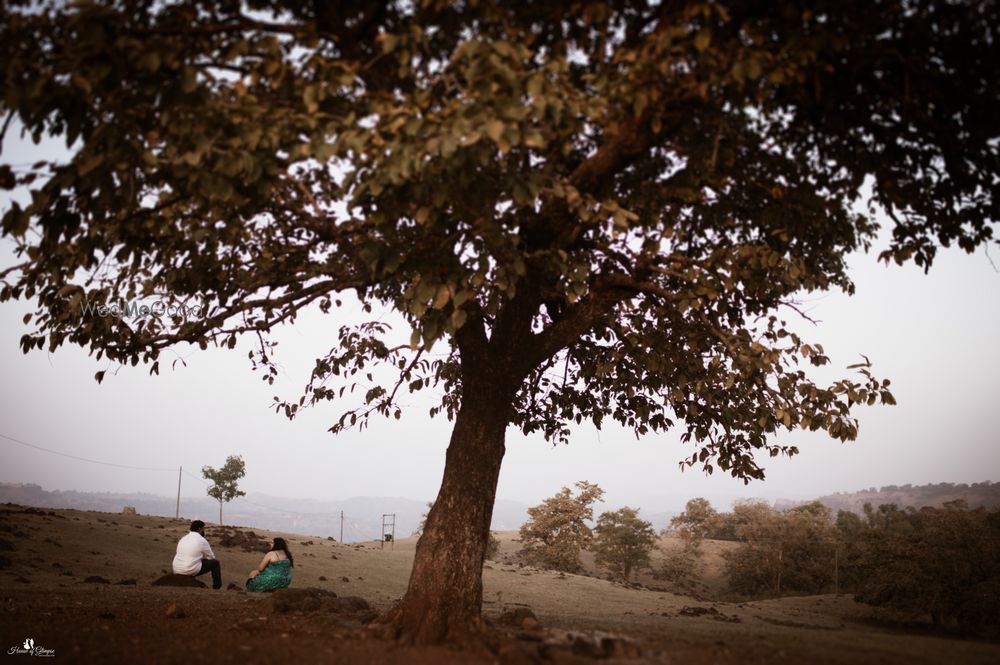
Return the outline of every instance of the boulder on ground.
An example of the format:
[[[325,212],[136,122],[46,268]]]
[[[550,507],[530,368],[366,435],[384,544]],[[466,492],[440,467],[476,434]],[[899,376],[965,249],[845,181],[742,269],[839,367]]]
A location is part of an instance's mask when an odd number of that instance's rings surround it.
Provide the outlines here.
[[[311,587],[307,588],[287,588],[274,591],[272,595],[272,607],[274,612],[283,613],[295,611],[312,612],[321,609],[327,603],[337,598],[337,594],[331,591]]]
[[[124,506],[120,514],[127,515],[137,515],[136,507],[132,506]]]
[[[539,627],[539,623],[535,614],[529,607],[518,607],[512,610],[509,610],[501,614],[498,621],[502,624],[518,628],[522,628],[532,630]]]
[[[207,588],[204,583],[191,576],[174,574],[168,574],[161,577],[152,583],[153,586],[187,587],[198,588]]]
[[[238,548],[248,552],[264,552],[268,550],[271,544],[270,540],[262,538],[253,531],[230,527],[221,527],[212,532],[213,542],[217,542],[219,546],[230,548]]]
[[[350,615],[354,618],[364,623],[374,618],[374,613],[368,602],[362,598],[354,596],[340,597],[334,592],[312,587],[306,588],[291,588],[275,590],[272,596],[272,610],[277,613],[298,612],[315,612],[320,611],[343,615]]]

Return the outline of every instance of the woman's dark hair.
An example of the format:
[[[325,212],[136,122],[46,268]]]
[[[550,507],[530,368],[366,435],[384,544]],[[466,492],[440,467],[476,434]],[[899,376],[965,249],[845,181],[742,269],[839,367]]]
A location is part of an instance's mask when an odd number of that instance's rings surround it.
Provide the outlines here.
[[[294,566],[294,560],[285,540],[280,537],[274,538],[272,547],[270,551],[283,551],[289,561],[290,566]]]

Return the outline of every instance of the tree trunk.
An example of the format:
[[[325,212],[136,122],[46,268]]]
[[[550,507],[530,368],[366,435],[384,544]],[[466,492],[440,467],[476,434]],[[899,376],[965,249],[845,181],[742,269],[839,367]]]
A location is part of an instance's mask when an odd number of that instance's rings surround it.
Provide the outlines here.
[[[482,572],[502,458],[505,452],[504,437],[513,398],[513,391],[489,390],[472,391],[466,388],[450,440],[441,489],[427,517],[424,531],[417,544],[413,569],[407,590],[401,602],[382,619],[392,626],[401,641],[417,644],[466,641],[481,630]]]
[[[219,500],[220,507],[219,508],[220,513],[219,514],[219,523],[220,527],[223,526],[223,501]]]

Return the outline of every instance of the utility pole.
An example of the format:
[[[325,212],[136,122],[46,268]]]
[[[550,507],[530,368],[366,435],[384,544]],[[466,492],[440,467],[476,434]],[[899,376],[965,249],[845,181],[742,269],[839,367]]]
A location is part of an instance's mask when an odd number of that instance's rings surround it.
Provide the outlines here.
[[[176,512],[175,517],[179,518],[180,493],[181,489],[181,482],[182,466],[180,466],[178,476],[178,488],[176,504]]]
[[[344,516],[344,512],[342,509],[340,512],[340,542],[343,543]]]

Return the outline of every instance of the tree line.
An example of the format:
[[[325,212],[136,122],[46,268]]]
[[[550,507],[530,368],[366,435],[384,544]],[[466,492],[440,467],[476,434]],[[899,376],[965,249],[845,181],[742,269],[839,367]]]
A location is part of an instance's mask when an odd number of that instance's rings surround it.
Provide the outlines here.
[[[660,545],[653,524],[640,518],[638,509],[626,507],[594,516],[594,504],[603,500],[604,491],[598,485],[580,480],[573,489],[566,487],[529,510],[529,519],[520,529],[522,561],[539,567],[573,573],[585,572],[580,552],[590,550],[597,566],[618,582],[630,583],[638,571],[645,571],[683,591],[696,591],[704,566],[704,544],[707,539],[733,542],[722,553],[727,590],[744,599],[810,594],[851,593],[859,601],[928,620],[935,627],[990,636],[999,634],[996,617],[1000,615],[1000,508],[969,507],[964,501],[950,501],[939,507],[903,508],[892,504],[866,505],[862,514],[832,510],[817,501],[780,511],[762,500],[738,501],[728,513],[715,510],[705,498],[694,498],[660,533],[677,537],[674,545]],[[654,565],[652,555],[659,546],[661,555]]]

